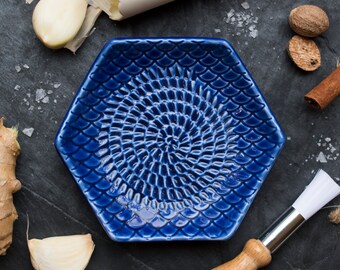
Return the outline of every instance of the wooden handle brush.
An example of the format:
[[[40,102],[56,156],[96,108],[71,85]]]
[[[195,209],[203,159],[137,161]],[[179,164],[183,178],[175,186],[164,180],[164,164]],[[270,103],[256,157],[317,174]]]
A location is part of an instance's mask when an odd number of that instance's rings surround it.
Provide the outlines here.
[[[340,187],[327,173],[320,169],[313,180],[293,204],[257,239],[252,239],[247,242],[242,252],[237,257],[230,261],[213,269],[214,270],[255,270],[268,265],[271,261],[271,255],[307,220],[326,204],[340,194]]]

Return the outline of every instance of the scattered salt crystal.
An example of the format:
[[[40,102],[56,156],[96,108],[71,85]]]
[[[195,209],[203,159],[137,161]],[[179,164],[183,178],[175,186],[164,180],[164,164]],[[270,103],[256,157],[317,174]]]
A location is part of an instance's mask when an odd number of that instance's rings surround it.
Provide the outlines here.
[[[331,144],[329,144],[329,149],[331,153],[334,153],[336,150],[336,148]]]
[[[31,137],[33,135],[34,129],[35,128],[25,128],[24,130],[23,128],[23,132],[22,130],[23,134],[24,134],[29,137]]]
[[[287,140],[290,141],[291,139],[291,137],[287,137]]]
[[[40,88],[36,90],[36,97],[35,99],[38,103],[45,98],[46,94],[46,91],[44,89]]]
[[[53,87],[56,89],[60,87],[61,85],[61,83],[54,83]]]
[[[50,97],[46,96],[42,99],[42,103],[46,104],[49,103],[49,98]]]
[[[233,9],[231,9],[227,14],[226,22],[229,23],[233,17],[235,13],[235,10]],[[235,21],[235,18],[234,19]]]
[[[47,93],[49,95],[53,94],[53,90],[48,90]]]
[[[26,69],[29,69],[29,66],[26,64],[25,64],[22,66]]]
[[[15,69],[18,73],[21,71],[21,67],[18,65],[17,66],[16,64]]]
[[[250,8],[250,6],[248,2],[244,2],[240,4],[242,5],[241,6],[245,9],[246,9],[246,10]]]
[[[255,38],[258,36],[258,30],[257,30],[255,25],[251,25],[249,28],[250,33],[249,34],[250,37]]]
[[[30,93],[25,94],[28,95],[26,96],[30,98],[31,96],[31,94]]]
[[[34,0],[26,0],[25,3],[27,4],[31,4]]]
[[[21,87],[20,85],[16,85],[14,88],[14,90],[19,91]]]
[[[41,106],[38,106],[37,109],[40,110],[42,109]]]
[[[320,152],[316,159],[317,162],[323,163],[327,163],[327,160],[323,152]]]
[[[56,104],[57,102],[57,100],[55,98],[53,102]]]
[[[216,28],[215,30],[214,28],[214,32],[217,33],[221,33],[221,29]]]
[[[326,142],[331,142],[331,138],[328,137],[326,138],[325,139]]]
[[[34,108],[35,107],[31,105],[28,109],[29,111],[33,111]]]
[[[337,181],[340,181],[340,178],[338,177],[333,178]]]

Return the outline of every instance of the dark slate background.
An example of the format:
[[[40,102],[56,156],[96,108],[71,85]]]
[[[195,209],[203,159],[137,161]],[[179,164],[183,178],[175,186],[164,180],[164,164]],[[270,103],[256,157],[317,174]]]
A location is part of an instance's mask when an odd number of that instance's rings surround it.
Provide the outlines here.
[[[340,50],[340,4],[337,0],[319,1],[294,1],[248,0],[251,9],[244,10],[240,4],[244,1],[228,0],[180,0],[122,22],[113,22],[103,13],[97,22],[96,30],[75,56],[67,50],[53,51],[44,47],[35,37],[31,23],[32,11],[38,0],[29,5],[23,0],[0,0],[0,115],[5,117],[7,126],[18,125],[20,132],[19,139],[22,149],[17,168],[17,176],[24,186],[14,197],[19,217],[14,226],[14,241],[6,256],[0,258],[0,269],[32,269],[26,242],[26,213],[30,220],[30,237],[35,238],[90,232],[93,236],[96,247],[87,269],[209,269],[230,259],[239,253],[247,239],[258,236],[271,222],[291,204],[309,182],[318,168],[322,168],[335,178],[340,177],[339,158],[322,164],[316,161],[315,155],[322,151],[334,158],[339,151],[340,115],[340,97],[322,112],[315,111],[304,102],[303,96],[335,68],[337,54]],[[78,87],[102,46],[110,39],[116,37],[140,37],[144,36],[173,36],[220,37],[228,39],[238,52],[257,83],[289,139],[239,229],[231,240],[222,242],[116,243],[108,238],[55,150],[53,143],[56,132]],[[333,270],[340,269],[340,227],[329,223],[327,219],[328,209],[323,209],[299,230],[273,257],[273,261],[266,269],[275,270],[296,269],[322,269]],[[325,9],[330,18],[330,28],[322,37],[315,39],[322,53],[322,67],[315,72],[309,73],[298,70],[287,56],[286,46],[293,33],[288,26],[287,17],[293,7],[306,3],[317,4]],[[231,9],[258,17],[258,21],[255,25],[258,32],[257,38],[250,37],[247,26],[239,27],[225,21],[226,15]],[[53,90],[48,105],[35,102],[35,93],[38,88]],[[22,129],[32,127],[36,130],[31,138],[23,134]],[[328,137],[336,150],[332,154],[327,148],[330,144],[322,145]],[[20,73],[15,70],[16,64],[22,67]],[[56,90],[51,84],[62,83]],[[13,90],[16,85],[22,86],[19,91]],[[340,203],[340,199],[335,199],[332,204]],[[30,69],[23,68],[25,63]]]

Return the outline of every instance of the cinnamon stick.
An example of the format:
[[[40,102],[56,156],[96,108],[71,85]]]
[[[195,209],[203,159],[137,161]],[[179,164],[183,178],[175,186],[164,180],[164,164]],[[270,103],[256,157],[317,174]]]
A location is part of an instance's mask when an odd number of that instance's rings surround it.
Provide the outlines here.
[[[304,98],[309,104],[315,108],[320,110],[325,108],[328,105],[339,95],[340,95],[340,66],[335,70],[319,84],[308,93],[306,94]]]

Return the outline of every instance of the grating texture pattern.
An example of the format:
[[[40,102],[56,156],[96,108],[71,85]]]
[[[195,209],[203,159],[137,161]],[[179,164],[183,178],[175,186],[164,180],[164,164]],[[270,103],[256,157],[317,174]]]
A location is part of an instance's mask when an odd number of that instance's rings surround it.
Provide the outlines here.
[[[284,135],[250,75],[233,49],[226,41],[217,39],[117,39],[108,43],[95,61],[73,102],[56,138],[57,149],[109,236],[116,241],[188,240],[228,239],[235,232],[271,167],[284,143]]]

